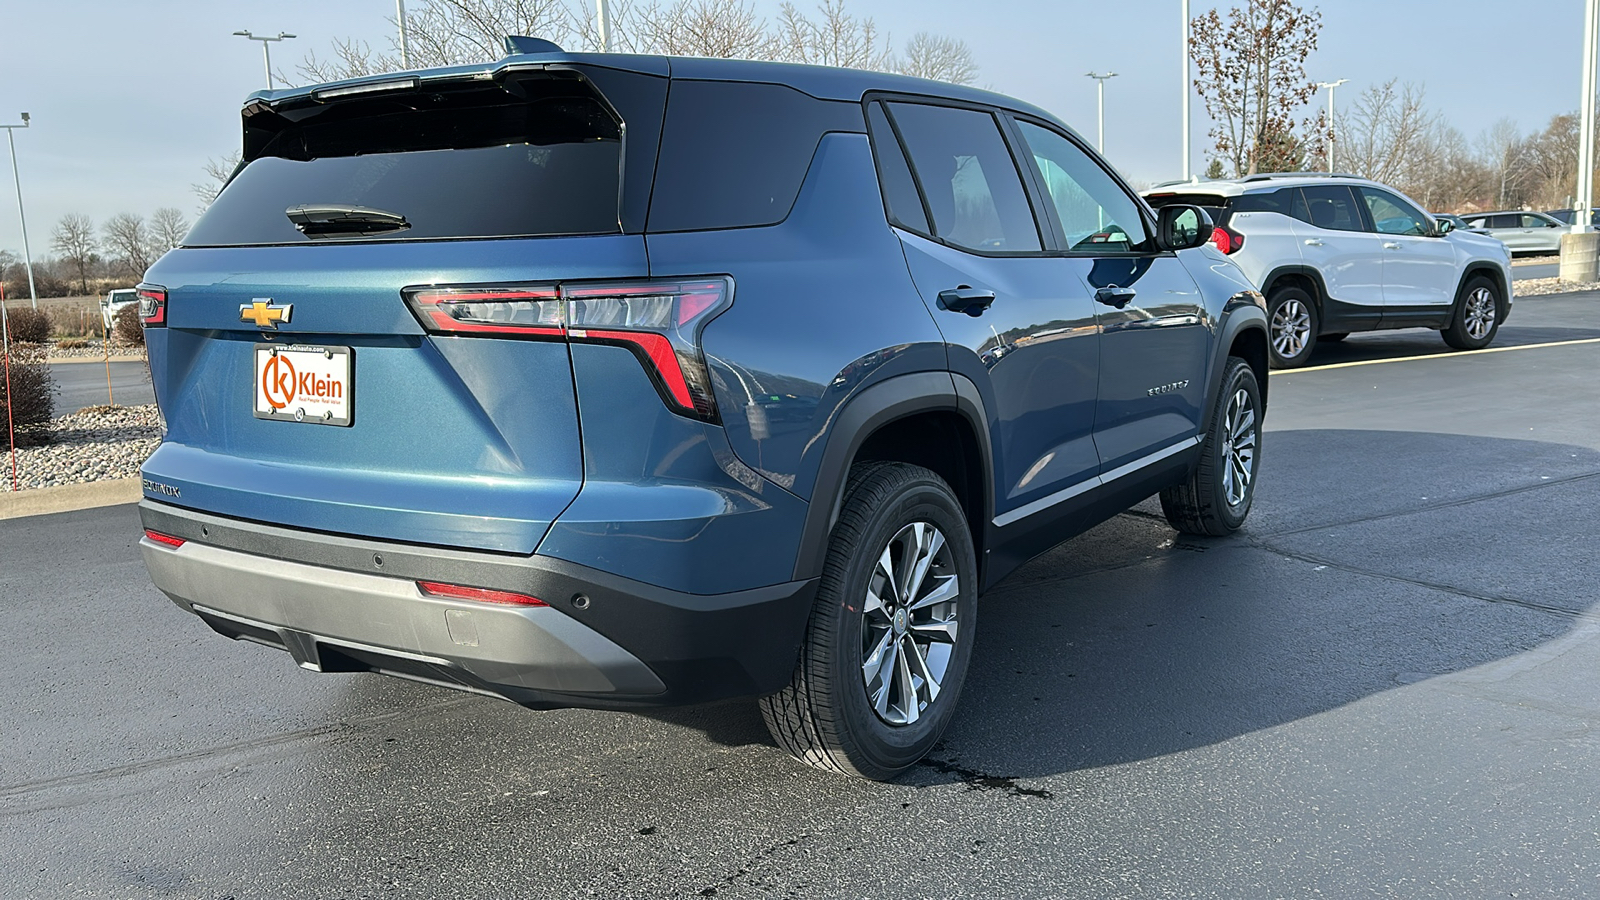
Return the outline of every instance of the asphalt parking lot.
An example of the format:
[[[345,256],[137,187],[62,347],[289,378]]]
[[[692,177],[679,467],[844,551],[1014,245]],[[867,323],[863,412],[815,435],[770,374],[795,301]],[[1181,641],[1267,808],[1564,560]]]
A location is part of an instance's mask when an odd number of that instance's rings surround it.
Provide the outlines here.
[[[1273,376],[1257,506],[1244,532],[1229,539],[1177,538],[1148,504],[1040,557],[983,598],[975,664],[952,729],[932,758],[896,785],[826,776],[794,763],[773,746],[749,702],[647,716],[579,711],[532,713],[501,702],[365,675],[317,675],[296,669],[285,654],[217,637],[150,587],[136,552],[137,512],[128,506],[0,522],[0,604],[8,635],[6,690],[0,693],[0,895],[23,897],[209,898],[282,897],[1594,897],[1600,890],[1600,627],[1594,547],[1600,542],[1600,294],[1521,300],[1491,351],[1446,354],[1435,332],[1355,336],[1321,349],[1312,369]]]
[[[69,414],[85,407],[106,404],[109,397],[119,405],[137,405],[155,402],[153,389],[146,364],[141,361],[119,361],[107,363],[95,359],[51,364],[52,376],[56,386],[55,411],[57,415]],[[108,375],[110,382],[108,393]]]

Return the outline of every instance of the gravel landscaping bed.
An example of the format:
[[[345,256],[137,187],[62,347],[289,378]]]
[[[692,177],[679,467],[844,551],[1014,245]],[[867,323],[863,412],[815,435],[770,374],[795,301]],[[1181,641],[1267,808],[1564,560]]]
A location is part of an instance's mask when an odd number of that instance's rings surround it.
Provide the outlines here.
[[[1558,278],[1545,278],[1541,279],[1528,279],[1516,281],[1513,289],[1514,297],[1534,296],[1587,291],[1600,290],[1600,282],[1578,283],[1563,282]]]
[[[165,428],[156,406],[151,404],[142,406],[92,407],[52,419],[52,444],[19,447],[17,451],[18,486],[23,490],[138,476],[139,468],[160,443]],[[11,489],[10,457],[8,453],[0,453],[0,491]]]
[[[96,340],[84,347],[62,348],[58,342],[49,348],[49,355],[53,358],[103,358],[107,354],[100,341]],[[113,341],[108,354],[113,357],[144,356],[145,346],[129,344]]]

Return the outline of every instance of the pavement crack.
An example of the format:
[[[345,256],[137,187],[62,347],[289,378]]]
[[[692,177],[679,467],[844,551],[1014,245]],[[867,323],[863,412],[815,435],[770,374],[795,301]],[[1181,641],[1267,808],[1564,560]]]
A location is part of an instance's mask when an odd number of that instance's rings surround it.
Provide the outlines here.
[[[378,725],[401,718],[412,718],[444,711],[476,699],[471,696],[442,701],[419,708],[408,708],[300,729],[286,733],[164,756],[135,763],[98,769],[85,772],[0,786],[0,801],[60,788],[77,786],[121,778],[146,772],[243,752],[248,752],[285,744],[314,739],[336,733],[357,731],[367,726]]]
[[[966,790],[970,792],[981,792],[999,790],[1011,796],[1024,797],[1032,797],[1045,800],[1051,800],[1055,797],[1052,791],[1042,788],[1029,788],[1018,785],[1018,776],[996,776],[962,766],[953,762],[940,760],[929,757],[919,761],[918,766],[932,769],[942,774],[953,775],[966,785]]]

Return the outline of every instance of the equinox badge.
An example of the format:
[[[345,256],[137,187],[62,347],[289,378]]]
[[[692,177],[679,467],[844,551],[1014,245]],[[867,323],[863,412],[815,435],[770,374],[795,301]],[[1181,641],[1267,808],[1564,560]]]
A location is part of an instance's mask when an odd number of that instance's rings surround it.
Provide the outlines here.
[[[291,321],[292,304],[274,305],[270,298],[255,298],[252,303],[240,305],[240,321],[251,322],[263,329],[270,328],[276,330],[279,324],[287,324]]]

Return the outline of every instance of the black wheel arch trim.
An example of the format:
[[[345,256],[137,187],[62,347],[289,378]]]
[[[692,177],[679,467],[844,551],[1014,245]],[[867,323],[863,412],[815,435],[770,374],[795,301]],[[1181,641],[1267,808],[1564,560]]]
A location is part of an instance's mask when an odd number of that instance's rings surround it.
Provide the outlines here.
[[[820,576],[826,556],[829,536],[842,506],[849,470],[861,447],[872,434],[894,421],[927,412],[954,412],[966,420],[976,437],[981,457],[984,514],[981,520],[969,523],[980,548],[987,544],[988,525],[993,509],[993,464],[987,415],[978,388],[967,377],[945,371],[927,371],[896,376],[861,390],[836,413],[821,459],[802,532],[794,571],[801,580]],[[982,553],[979,549],[979,562],[982,569]]]
[[[1329,297],[1325,282],[1319,270],[1313,266],[1302,264],[1286,264],[1271,270],[1261,283],[1261,292],[1263,297],[1269,296],[1272,288],[1279,279],[1287,275],[1305,276],[1314,283],[1313,301],[1317,306],[1318,313],[1324,313],[1326,304]]]
[[[1453,320],[1456,309],[1462,300],[1467,283],[1473,278],[1480,275],[1486,276],[1494,282],[1499,294],[1497,298],[1497,306],[1501,324],[1508,317],[1511,304],[1512,294],[1502,269],[1490,262],[1482,261],[1468,262],[1461,276],[1448,319]]]
[[[1211,362],[1206,399],[1202,422],[1211,422],[1219,398],[1229,350],[1237,339],[1248,330],[1258,330],[1270,349],[1270,333],[1262,296],[1254,292],[1241,292],[1232,296],[1224,308],[1215,355]],[[1258,372],[1258,385],[1263,413],[1267,408],[1268,378]]]

